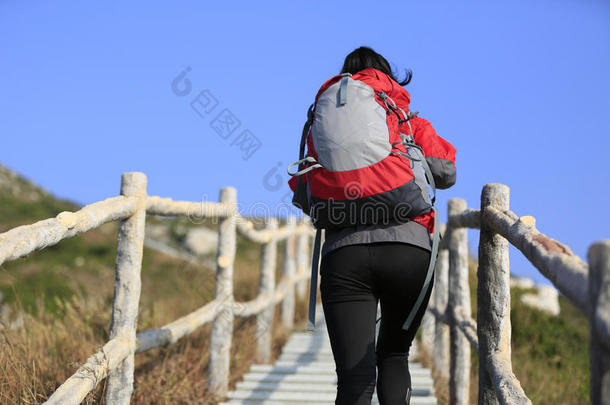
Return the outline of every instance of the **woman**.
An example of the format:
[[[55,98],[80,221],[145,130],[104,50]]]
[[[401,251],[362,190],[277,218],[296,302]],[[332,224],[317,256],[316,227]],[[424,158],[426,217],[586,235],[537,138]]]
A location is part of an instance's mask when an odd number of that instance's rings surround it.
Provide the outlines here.
[[[432,284],[408,331],[402,327],[423,286],[431,255],[431,233],[433,225],[432,211],[405,222],[383,225],[360,225],[334,230],[326,229],[320,272],[320,287],[322,303],[338,377],[336,404],[355,405],[369,405],[376,383],[378,397],[382,405],[404,405],[410,402],[411,386],[408,361],[409,350],[429,301]],[[437,188],[447,188],[455,184],[455,148],[437,135],[429,122],[419,116],[409,119],[415,140],[423,149]],[[389,94],[403,110],[408,111],[409,94],[402,86],[409,83],[412,75],[410,70],[401,82],[396,79],[386,59],[368,47],[359,47],[346,57],[341,72],[354,74],[368,68],[376,69],[375,74],[387,74],[394,83],[395,94]],[[375,348],[376,317],[378,301],[382,309],[378,338]]]

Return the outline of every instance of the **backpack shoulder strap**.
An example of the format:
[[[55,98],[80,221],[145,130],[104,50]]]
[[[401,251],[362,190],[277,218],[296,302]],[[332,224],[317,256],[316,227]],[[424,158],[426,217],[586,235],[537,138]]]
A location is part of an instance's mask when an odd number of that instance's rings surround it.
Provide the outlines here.
[[[303,159],[304,157],[306,141],[307,135],[312,122],[314,114],[313,113],[314,108],[314,104],[311,104],[308,110],[307,115],[307,120],[304,125],[300,144],[299,155],[299,160]]]
[[[313,115],[314,103],[309,107],[308,114],[308,118],[304,126],[301,139],[299,153],[299,160],[291,164],[287,167],[287,171],[290,176],[300,176],[304,174],[313,169],[317,168],[322,167],[315,158],[311,156],[305,157],[305,148],[307,136],[309,132],[309,129],[313,120]],[[298,164],[298,168],[296,172],[290,172],[290,168]],[[305,162],[311,162],[315,164],[305,168],[304,168]],[[298,184],[301,185],[301,177],[299,177]]]

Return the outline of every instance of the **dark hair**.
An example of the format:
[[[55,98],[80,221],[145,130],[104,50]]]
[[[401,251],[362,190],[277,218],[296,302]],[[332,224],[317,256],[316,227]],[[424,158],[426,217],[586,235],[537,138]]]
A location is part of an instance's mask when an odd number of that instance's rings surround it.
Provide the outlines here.
[[[354,74],[366,68],[374,68],[385,73],[402,86],[406,85],[411,81],[412,75],[412,71],[406,68],[406,76],[401,82],[395,77],[387,60],[381,55],[370,48],[362,46],[356,49],[347,55],[340,73],[349,73]]]

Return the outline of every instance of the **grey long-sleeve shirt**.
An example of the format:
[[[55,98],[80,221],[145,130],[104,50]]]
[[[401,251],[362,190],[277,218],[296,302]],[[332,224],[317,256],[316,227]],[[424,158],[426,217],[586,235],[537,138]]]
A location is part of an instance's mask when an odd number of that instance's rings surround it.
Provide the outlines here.
[[[340,247],[349,245],[360,244],[364,244],[376,242],[403,242],[418,246],[431,251],[432,244],[430,236],[426,228],[418,223],[413,221],[409,221],[404,223],[381,225],[359,225],[333,230],[325,230],[324,243],[322,249],[322,256]]]

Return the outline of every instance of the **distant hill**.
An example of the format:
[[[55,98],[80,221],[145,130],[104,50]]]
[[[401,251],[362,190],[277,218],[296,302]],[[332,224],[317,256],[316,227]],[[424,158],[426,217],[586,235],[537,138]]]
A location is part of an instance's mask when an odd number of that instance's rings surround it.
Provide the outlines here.
[[[66,239],[57,244],[32,253],[26,257],[5,263],[0,268],[0,289],[7,303],[17,303],[28,312],[37,313],[36,302],[42,300],[47,311],[56,312],[59,302],[77,295],[110,300],[113,292],[114,272],[117,238],[117,222],[111,222],[78,236]],[[58,198],[31,180],[0,163],[0,233],[15,227],[54,217],[62,211],[75,211],[83,207],[70,200]],[[200,262],[185,259],[189,255],[171,255],[159,253],[157,249],[145,247],[143,264],[144,289],[158,282],[170,288],[179,277],[173,277],[170,269],[201,266]],[[184,228],[196,226],[180,219],[161,219],[154,216],[147,216],[147,237],[153,233],[164,233],[163,243],[175,249],[181,247],[181,240],[184,236]],[[148,297],[143,297],[144,302],[156,296],[171,295],[177,293],[166,288]]]
[[[27,179],[21,175],[0,163],[0,193],[4,196],[9,196],[23,201],[27,201],[31,202],[35,201],[39,201],[44,198],[50,197],[50,193],[42,188],[31,180]]]
[[[47,311],[56,312],[59,302],[77,295],[97,299],[111,300],[113,291],[118,222],[111,222],[80,235],[63,240],[57,244],[32,253],[26,257],[5,263],[0,268],[0,289],[7,303],[18,303],[28,312],[37,313],[36,302],[42,300]],[[193,229],[192,236],[200,236],[204,228],[216,229],[216,222],[208,219],[196,224],[184,217],[172,218],[149,215],[146,220],[146,238],[157,243],[145,243],[142,276],[143,280],[142,305],[151,305],[156,297],[179,298],[183,282],[191,283],[192,271],[197,271],[197,277],[209,278],[213,272],[215,249],[203,256],[195,257],[188,246],[198,239],[190,237],[189,231]],[[63,211],[75,211],[83,207],[75,202],[57,197],[37,184],[4,165],[0,164],[0,233],[16,227],[52,217]],[[236,256],[236,272],[254,270],[258,265],[260,246],[239,238]],[[236,296],[245,299],[251,295],[251,289],[246,284],[249,277],[244,280],[236,279],[235,285]]]
[[[35,183],[0,163],[0,233],[16,226],[31,223],[43,219],[55,216],[58,213],[65,210],[72,211],[79,209],[80,207],[77,203],[64,199],[57,198],[48,191]]]

